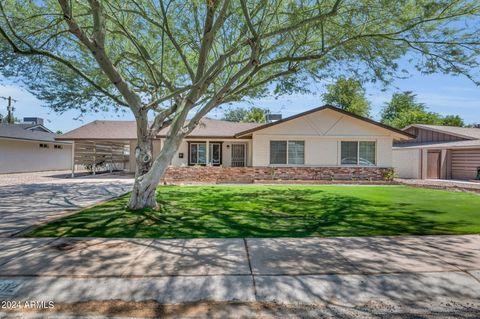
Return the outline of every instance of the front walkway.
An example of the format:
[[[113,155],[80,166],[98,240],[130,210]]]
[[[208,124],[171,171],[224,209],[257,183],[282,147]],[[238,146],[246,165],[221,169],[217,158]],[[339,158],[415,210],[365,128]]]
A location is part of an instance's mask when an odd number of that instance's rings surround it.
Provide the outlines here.
[[[0,287],[10,287],[0,300],[49,300],[57,304],[98,301],[126,302],[155,301],[162,304],[173,304],[203,301],[228,302],[277,302],[281,304],[311,304],[320,307],[334,306],[353,310],[371,306],[377,311],[392,312],[408,309],[415,311],[451,311],[453,306],[480,312],[480,235],[456,236],[333,238],[220,239],[165,240],[139,239],[37,239],[15,238],[3,239],[0,243]]]
[[[107,174],[103,175],[69,178],[69,171],[23,173],[17,174],[0,174],[0,237],[10,237],[31,227],[66,214],[108,199],[116,197],[129,191],[133,183],[133,179],[122,176]]]

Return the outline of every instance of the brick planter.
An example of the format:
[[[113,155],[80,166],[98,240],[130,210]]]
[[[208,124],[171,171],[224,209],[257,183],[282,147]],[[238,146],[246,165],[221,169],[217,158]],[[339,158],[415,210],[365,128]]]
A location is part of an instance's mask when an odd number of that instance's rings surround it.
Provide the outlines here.
[[[278,167],[274,168],[270,167],[172,167],[168,169],[163,181],[168,184],[185,183],[253,183],[256,181],[266,182],[271,181],[279,182],[278,181],[383,181],[383,174],[391,170],[390,168],[368,167]]]

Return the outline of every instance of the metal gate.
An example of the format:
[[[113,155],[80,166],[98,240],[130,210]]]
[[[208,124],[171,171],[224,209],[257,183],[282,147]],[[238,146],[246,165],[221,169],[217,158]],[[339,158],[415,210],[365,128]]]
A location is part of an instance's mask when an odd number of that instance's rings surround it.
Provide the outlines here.
[[[244,167],[246,163],[246,144],[242,143],[236,143],[231,145],[231,166],[234,167]]]

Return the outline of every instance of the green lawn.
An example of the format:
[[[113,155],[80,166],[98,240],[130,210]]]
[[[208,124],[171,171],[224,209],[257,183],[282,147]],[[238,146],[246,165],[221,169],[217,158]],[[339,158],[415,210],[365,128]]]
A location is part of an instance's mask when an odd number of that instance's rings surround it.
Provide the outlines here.
[[[126,211],[127,195],[85,210],[74,215],[50,223],[31,232],[28,236],[131,237],[156,238],[235,237],[289,237],[312,236],[350,236],[452,234],[480,233],[480,196],[474,194],[415,188],[404,186],[253,186],[159,186],[157,197],[162,206],[161,211]]]

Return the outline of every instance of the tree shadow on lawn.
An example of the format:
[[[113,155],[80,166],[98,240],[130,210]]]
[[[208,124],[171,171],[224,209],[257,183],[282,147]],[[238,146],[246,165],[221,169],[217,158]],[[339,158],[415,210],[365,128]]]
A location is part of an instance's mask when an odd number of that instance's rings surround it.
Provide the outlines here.
[[[382,202],[326,191],[321,189],[267,188],[263,189],[202,187],[200,191],[196,188],[167,188],[158,193],[157,197],[162,209],[158,212],[149,210],[137,211],[125,211],[127,196],[86,210],[76,215],[55,221],[36,230],[30,235],[37,236],[68,236],[128,237],[151,238],[197,238],[242,237],[295,237],[318,236],[354,236],[452,234],[467,233],[460,228],[470,224],[465,221],[457,220],[435,220],[436,216],[447,214],[434,209],[427,209],[405,202],[392,203],[387,201]]]

